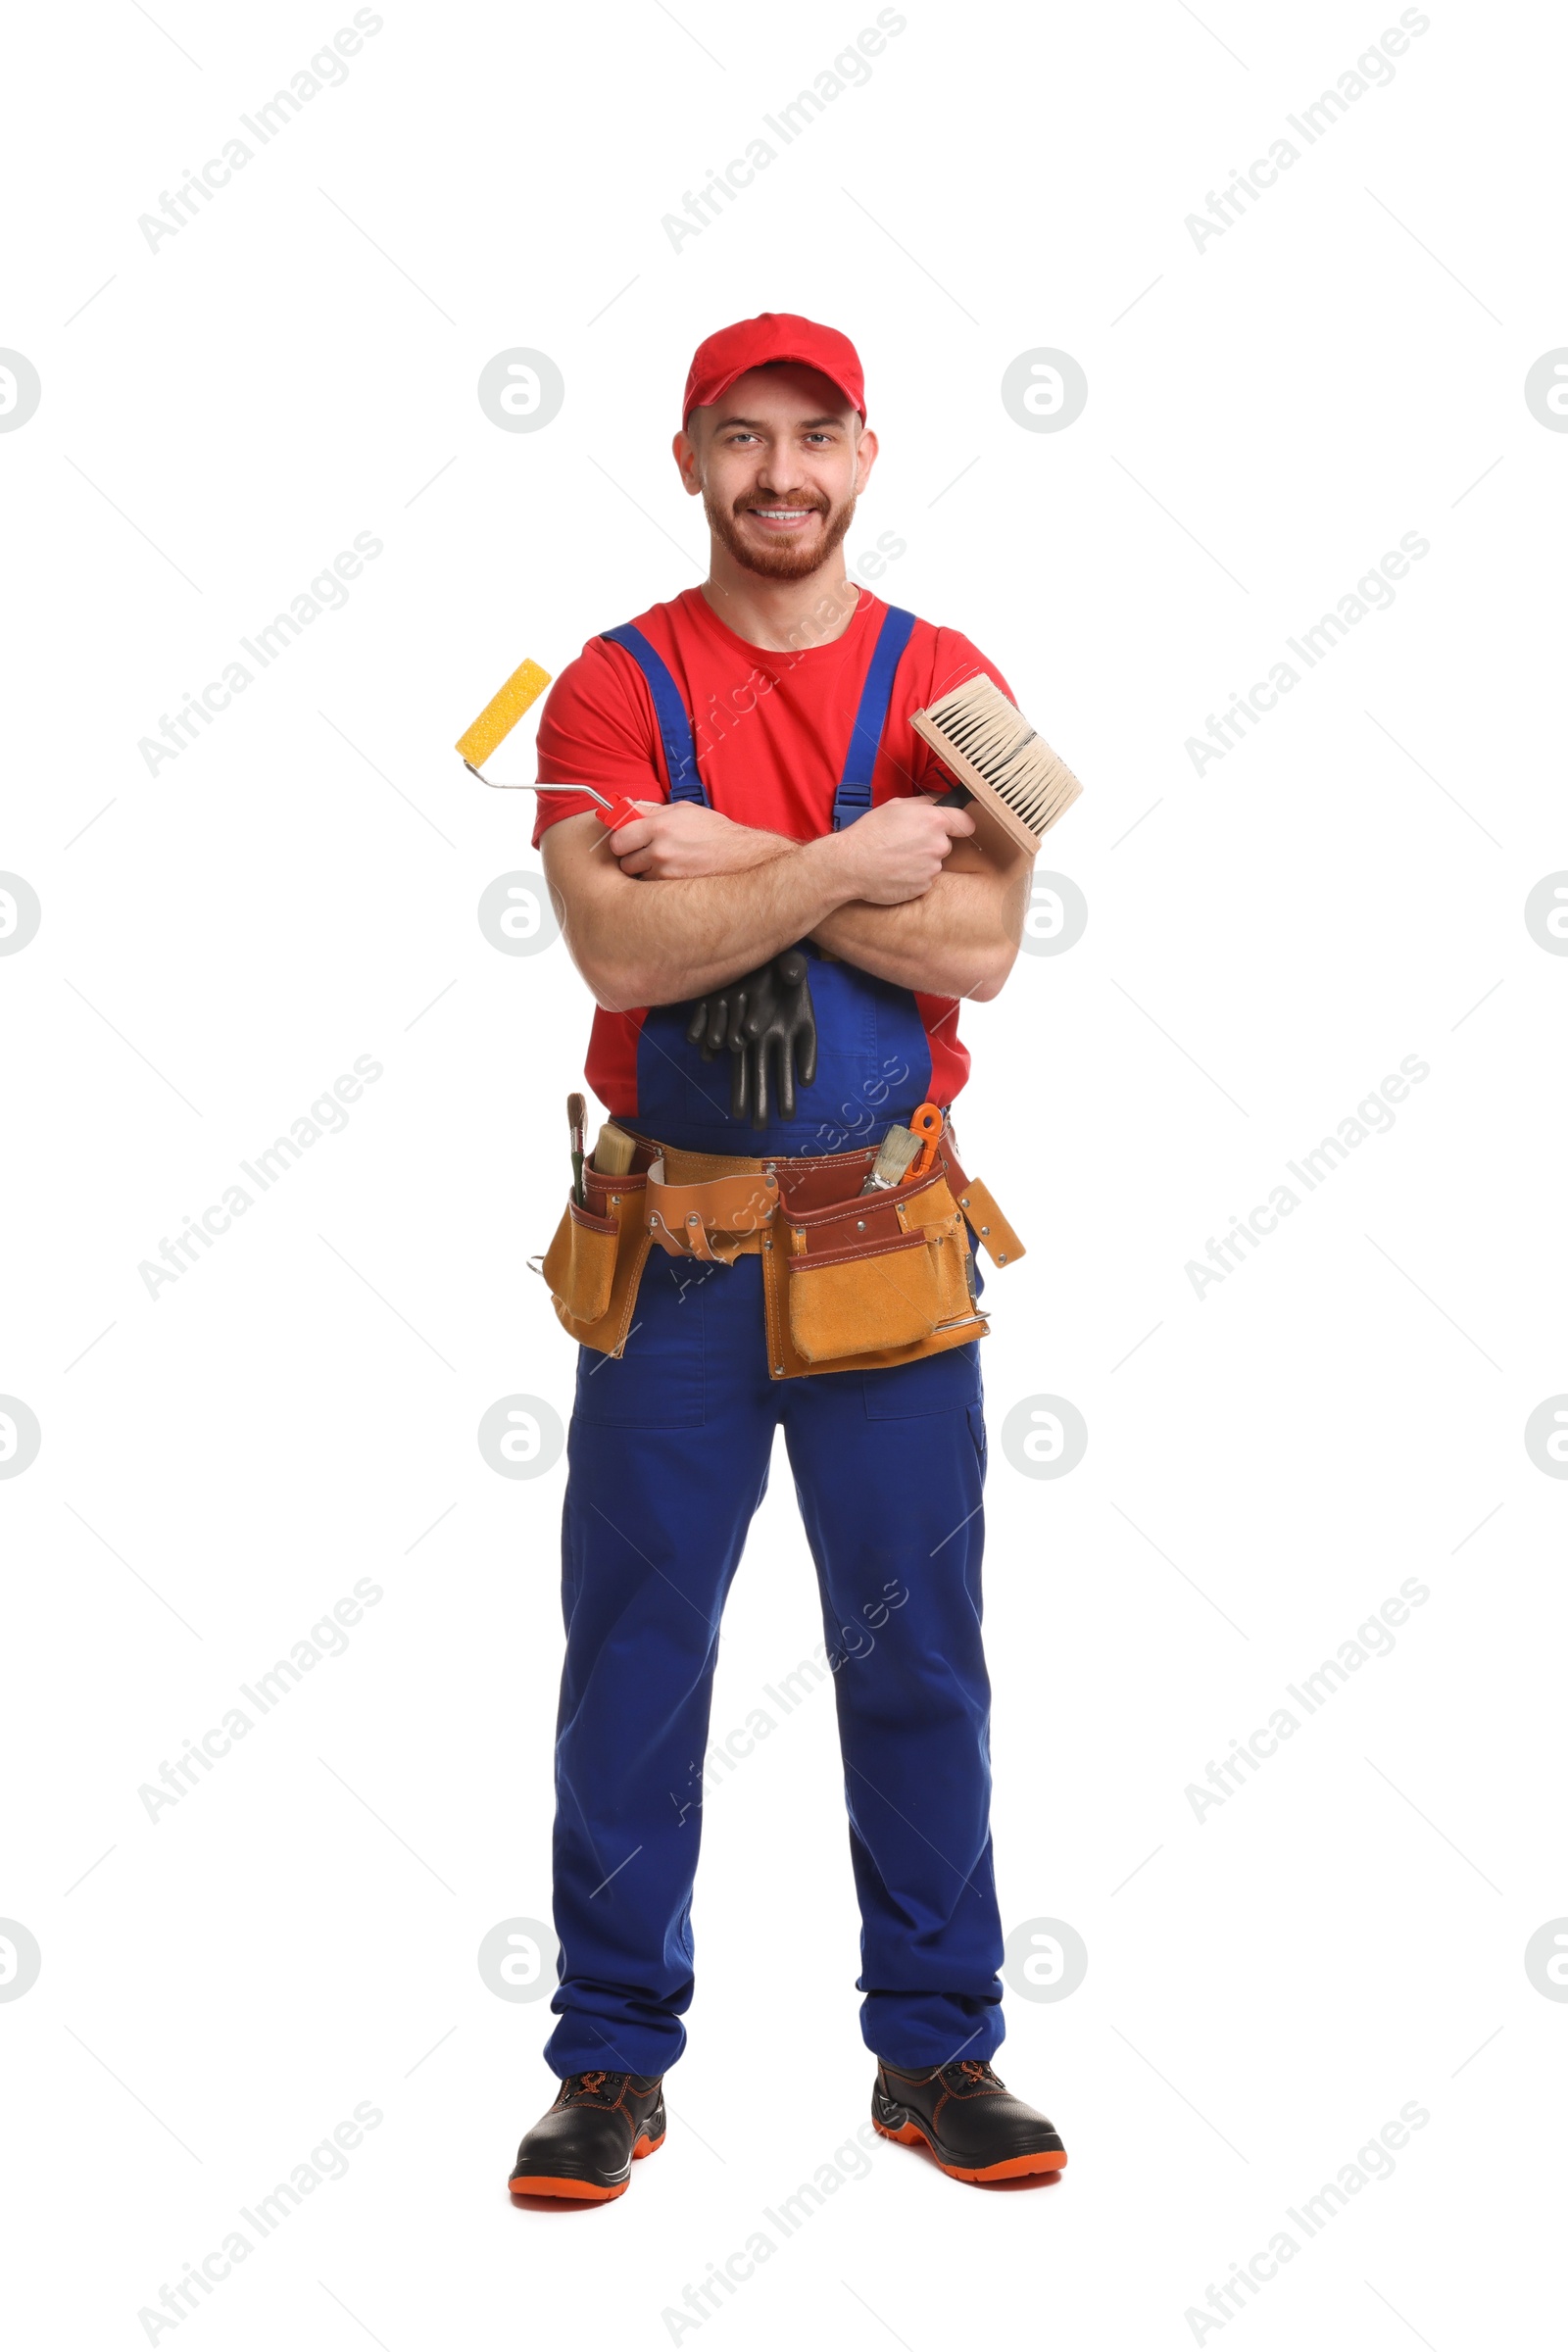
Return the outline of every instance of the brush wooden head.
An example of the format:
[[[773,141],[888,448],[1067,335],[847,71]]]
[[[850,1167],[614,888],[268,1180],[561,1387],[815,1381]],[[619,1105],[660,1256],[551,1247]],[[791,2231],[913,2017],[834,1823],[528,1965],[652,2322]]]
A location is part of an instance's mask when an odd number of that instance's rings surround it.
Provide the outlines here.
[[[1042,837],[1083,791],[1078,780],[987,674],[981,673],[911,716],[912,727],[973,797],[972,810],[979,836],[1001,833],[1011,851],[1036,856]]]

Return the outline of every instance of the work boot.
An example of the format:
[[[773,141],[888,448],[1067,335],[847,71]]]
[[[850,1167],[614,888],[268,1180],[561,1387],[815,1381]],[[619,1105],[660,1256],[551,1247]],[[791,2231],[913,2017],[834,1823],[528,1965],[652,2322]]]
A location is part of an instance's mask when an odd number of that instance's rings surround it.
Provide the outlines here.
[[[607,2201],[621,2196],[628,2185],[632,2160],[654,2152],[662,2142],[666,2128],[661,2078],[594,2070],[564,2077],[553,2106],[522,2138],[509,2184],[513,2194]]]
[[[879,2133],[904,2143],[925,2141],[942,2171],[968,2182],[989,2182],[1025,2175],[1058,2173],[1067,2161],[1062,2141],[1049,2120],[1006,2089],[988,2063],[961,2059],[932,2070],[905,2071],[880,2060],[873,2095],[872,2121]]]

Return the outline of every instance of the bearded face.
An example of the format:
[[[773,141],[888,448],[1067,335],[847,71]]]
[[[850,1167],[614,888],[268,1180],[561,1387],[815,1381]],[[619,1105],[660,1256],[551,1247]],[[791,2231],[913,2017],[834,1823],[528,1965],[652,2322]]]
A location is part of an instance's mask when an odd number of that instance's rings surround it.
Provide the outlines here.
[[[704,506],[712,532],[739,564],[759,576],[778,580],[801,579],[817,569],[840,547],[853,519],[858,502],[853,489],[836,503],[826,492],[798,484],[784,491],[759,487],[726,501],[704,485]]]
[[[761,579],[782,581],[805,579],[835,556],[849,528],[877,446],[839,388],[815,369],[778,362],[741,375],[712,408],[697,412],[676,444],[688,489],[700,489],[712,535],[737,565]]]

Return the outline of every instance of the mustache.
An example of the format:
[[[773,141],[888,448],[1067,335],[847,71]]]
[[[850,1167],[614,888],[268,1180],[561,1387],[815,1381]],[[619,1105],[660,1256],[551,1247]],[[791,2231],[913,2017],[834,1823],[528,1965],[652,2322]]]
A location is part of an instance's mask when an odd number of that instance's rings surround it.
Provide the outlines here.
[[[750,511],[755,505],[826,514],[829,510],[830,503],[824,495],[808,498],[792,495],[769,498],[754,493],[745,494],[735,502],[733,512],[738,514]]]

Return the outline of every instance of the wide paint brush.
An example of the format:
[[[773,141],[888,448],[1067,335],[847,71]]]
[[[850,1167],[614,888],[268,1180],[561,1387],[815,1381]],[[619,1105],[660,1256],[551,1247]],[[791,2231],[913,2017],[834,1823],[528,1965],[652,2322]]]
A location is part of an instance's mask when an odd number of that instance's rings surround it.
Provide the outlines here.
[[[969,807],[980,846],[1005,864],[1020,852],[1032,858],[1038,852],[1042,837],[1083,791],[1078,779],[988,676],[982,673],[911,715],[911,725],[959,783],[937,805]]]

